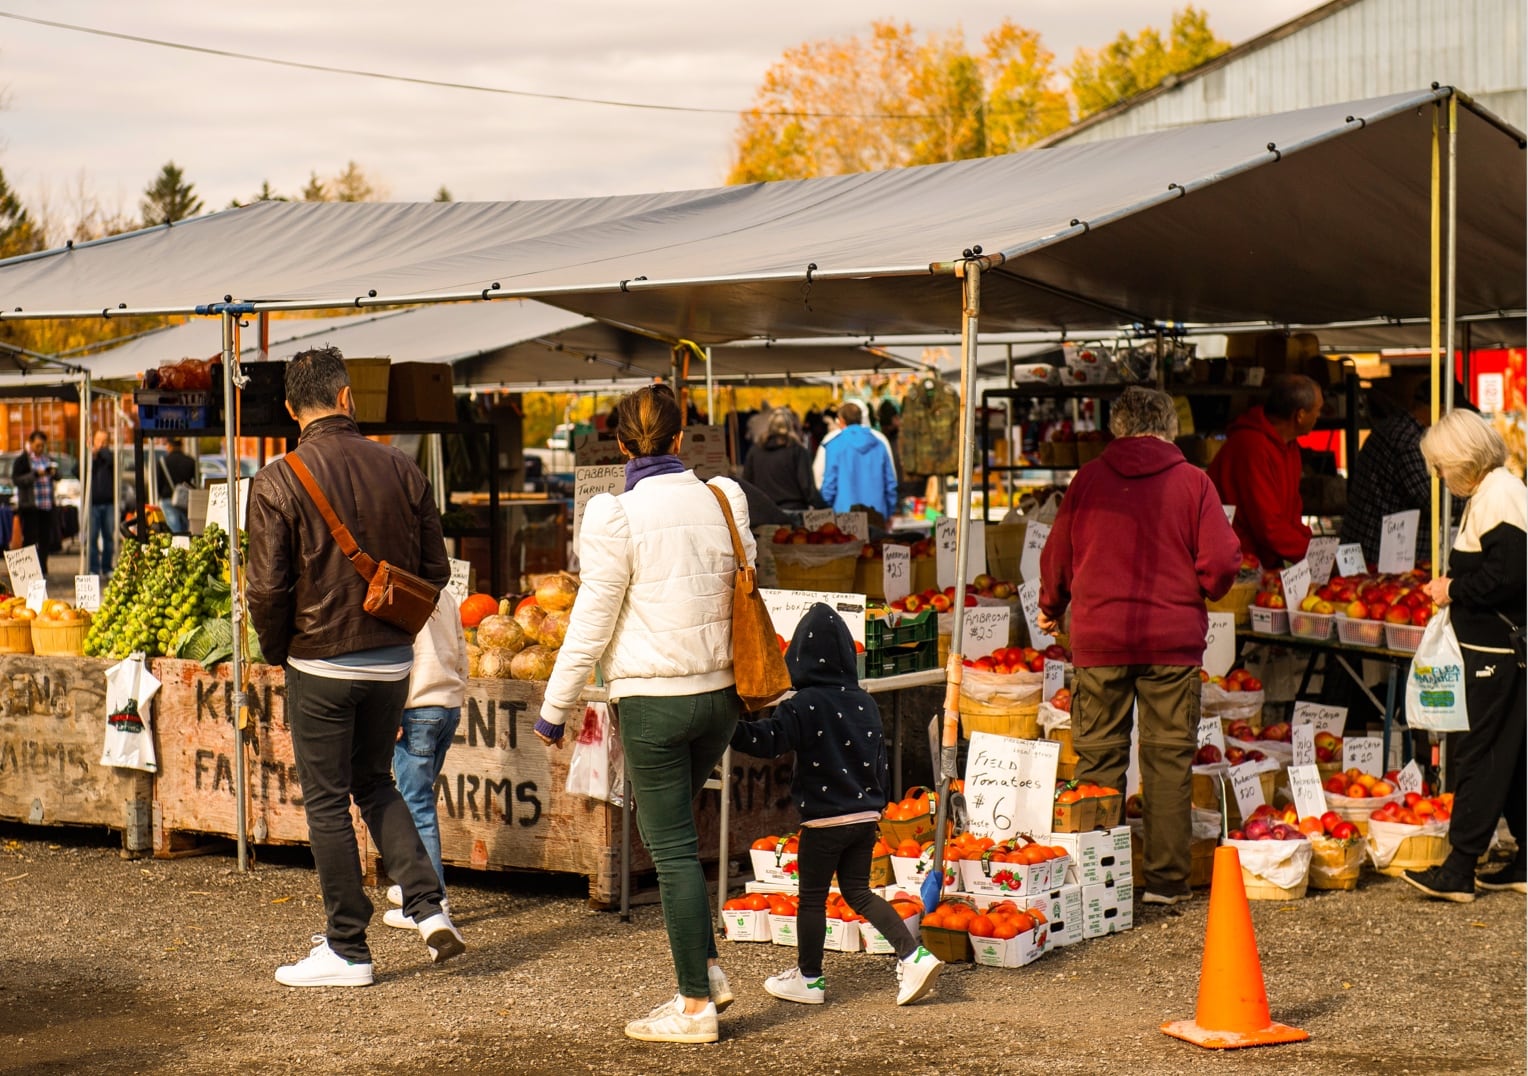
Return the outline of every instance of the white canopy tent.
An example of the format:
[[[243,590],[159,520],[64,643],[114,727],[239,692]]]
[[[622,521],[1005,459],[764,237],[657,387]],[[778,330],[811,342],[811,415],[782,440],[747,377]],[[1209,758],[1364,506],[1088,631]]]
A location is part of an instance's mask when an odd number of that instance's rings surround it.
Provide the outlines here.
[[[535,298],[645,335],[705,345],[777,338],[961,332],[965,394],[957,564],[967,563],[977,330],[1142,331],[1225,324],[1376,324],[1428,317],[1436,365],[1440,334],[1451,339],[1455,315],[1517,317],[1527,305],[1524,138],[1449,87],[1365,101],[1000,157],[878,173],[667,194],[535,202],[413,205],[262,203],[164,227],[0,262],[0,319],[194,313],[222,315],[225,356],[232,376],[235,317],[263,310],[332,309],[514,297]],[[952,654],[942,769],[952,775],[958,654]],[[956,595],[954,635],[959,639],[964,602]]]

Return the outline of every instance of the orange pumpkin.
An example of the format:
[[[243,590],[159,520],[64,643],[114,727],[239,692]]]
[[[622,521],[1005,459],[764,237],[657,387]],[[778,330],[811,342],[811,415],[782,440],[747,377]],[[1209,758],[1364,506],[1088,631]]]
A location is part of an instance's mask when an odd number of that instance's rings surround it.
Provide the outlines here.
[[[487,593],[476,593],[469,596],[460,606],[460,616],[464,628],[475,628],[484,617],[497,613],[499,609],[499,601]]]

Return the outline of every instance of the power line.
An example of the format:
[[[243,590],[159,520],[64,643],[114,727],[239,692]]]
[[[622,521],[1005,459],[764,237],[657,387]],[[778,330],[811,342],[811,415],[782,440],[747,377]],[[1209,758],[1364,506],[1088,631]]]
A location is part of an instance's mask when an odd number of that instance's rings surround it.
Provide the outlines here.
[[[669,105],[536,92],[429,79],[365,70],[302,62],[165,40],[0,11],[0,17],[50,28],[181,51],[310,71],[433,87],[532,99],[640,110],[698,114],[737,115],[754,110]],[[844,113],[805,111],[760,111],[757,115],[775,118],[816,119],[853,119],[919,121],[942,118],[933,114]]]

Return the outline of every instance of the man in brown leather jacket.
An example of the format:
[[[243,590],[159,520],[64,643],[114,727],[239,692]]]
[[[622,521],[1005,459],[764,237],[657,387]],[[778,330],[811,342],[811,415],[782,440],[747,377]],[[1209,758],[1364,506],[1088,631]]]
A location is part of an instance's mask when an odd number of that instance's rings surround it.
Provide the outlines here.
[[[402,888],[405,912],[416,924],[435,962],[463,952],[463,940],[440,905],[444,891],[391,774],[391,761],[409,684],[413,638],[362,609],[368,583],[341,552],[317,507],[290,466],[279,459],[261,470],[251,483],[246,594],[250,616],[267,660],[286,667],[286,710],[328,926],[306,959],[277,969],[276,980],[288,986],[366,986],[374,979],[365,933],[374,909],[364,889],[359,855],[349,811],[352,797],[380,851],[386,871]],[[450,577],[434,493],[415,463],[396,449],[367,440],[358,430],[346,366],[337,348],[300,352],[285,372],[286,404],[301,430],[296,453],[361,549],[442,587]]]

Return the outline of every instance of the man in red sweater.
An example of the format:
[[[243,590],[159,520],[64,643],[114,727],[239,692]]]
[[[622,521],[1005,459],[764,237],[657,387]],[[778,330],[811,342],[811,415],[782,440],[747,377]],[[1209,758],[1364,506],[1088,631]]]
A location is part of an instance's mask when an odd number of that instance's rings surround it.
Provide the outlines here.
[[[1134,705],[1141,715],[1140,767],[1144,805],[1144,902],[1171,905],[1190,897],[1190,779],[1200,713],[1200,670],[1208,621],[1204,599],[1222,597],[1234,582],[1242,554],[1210,480],[1172,443],[1179,426],[1171,397],[1157,391],[1132,386],[1121,395],[1111,414],[1110,427],[1116,437],[1098,459],[1080,468],[1068,489],[1041,557],[1040,628],[1052,632],[1070,605],[1075,676],[1072,727],[1078,778],[1122,790],[1128,766]]]
[[[1254,555],[1265,568],[1277,568],[1304,558],[1312,532],[1301,522],[1302,504],[1300,493],[1301,459],[1297,439],[1313,430],[1324,404],[1321,388],[1312,379],[1299,375],[1284,375],[1271,382],[1264,402],[1231,423],[1226,443],[1207,469],[1223,503],[1236,506],[1233,525],[1244,552]]]

